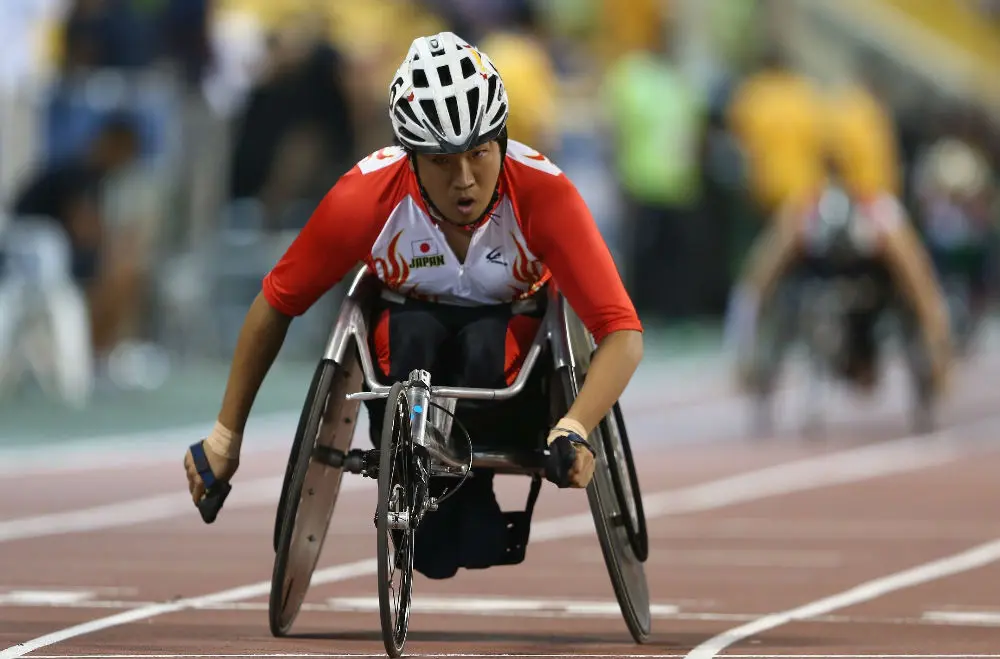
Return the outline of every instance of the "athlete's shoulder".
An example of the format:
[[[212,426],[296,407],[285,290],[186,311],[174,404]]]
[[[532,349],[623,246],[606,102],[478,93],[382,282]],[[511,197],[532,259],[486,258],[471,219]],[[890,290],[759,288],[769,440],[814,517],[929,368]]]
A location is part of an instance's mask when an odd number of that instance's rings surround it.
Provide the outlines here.
[[[534,179],[541,179],[557,177],[565,178],[561,169],[546,156],[529,146],[510,138],[507,145],[506,165],[511,167],[515,172]]]
[[[504,174],[506,180],[505,191],[511,202],[514,214],[523,230],[529,233],[540,225],[553,226],[567,226],[567,222],[572,222],[587,215],[588,211],[582,196],[574,184],[562,170],[544,155],[522,143],[511,140],[508,145]]]
[[[360,160],[338,180],[332,191],[338,199],[353,206],[365,206],[376,212],[387,204],[394,206],[407,195],[409,188],[409,177],[412,173],[407,164],[406,153],[401,147],[385,147],[369,154]],[[352,212],[362,210],[361,208],[351,208]]]
[[[380,173],[385,174],[393,174],[404,168],[406,164],[406,151],[400,146],[390,146],[382,148],[367,155],[356,164],[357,173],[363,176],[369,176]]]

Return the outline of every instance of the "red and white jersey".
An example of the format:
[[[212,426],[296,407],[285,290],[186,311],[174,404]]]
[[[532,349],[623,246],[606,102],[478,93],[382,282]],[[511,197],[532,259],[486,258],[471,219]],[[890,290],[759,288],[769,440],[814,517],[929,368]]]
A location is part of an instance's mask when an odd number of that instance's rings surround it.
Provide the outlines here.
[[[405,295],[447,304],[468,306],[502,304],[530,295],[552,278],[598,342],[611,331],[643,329],[608,250],[585,203],[572,183],[550,160],[521,143],[510,140],[500,180],[498,201],[489,219],[475,230],[464,262],[460,262],[447,243],[444,234],[430,216],[404,151],[397,147],[384,148],[364,158],[330,190],[292,245],[264,280],[264,295],[274,308],[292,317],[304,313],[317,299],[349,273],[361,261],[391,289]]]

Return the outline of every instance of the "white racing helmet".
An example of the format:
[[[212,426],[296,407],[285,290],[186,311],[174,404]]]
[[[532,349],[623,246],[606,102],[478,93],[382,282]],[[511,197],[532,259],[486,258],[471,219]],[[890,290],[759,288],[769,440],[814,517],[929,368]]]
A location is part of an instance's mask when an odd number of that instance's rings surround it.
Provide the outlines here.
[[[487,56],[452,32],[443,32],[438,34],[414,39],[390,86],[389,112],[394,133],[402,146],[415,152],[429,154],[446,154],[461,153],[498,137],[505,126],[508,113],[507,96],[499,73]]]

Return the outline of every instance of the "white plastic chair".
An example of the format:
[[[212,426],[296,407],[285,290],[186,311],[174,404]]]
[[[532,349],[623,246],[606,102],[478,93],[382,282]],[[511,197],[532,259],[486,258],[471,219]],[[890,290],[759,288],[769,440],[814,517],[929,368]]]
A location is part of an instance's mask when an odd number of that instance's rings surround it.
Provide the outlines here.
[[[4,266],[0,278],[0,385],[12,386],[30,369],[43,389],[73,406],[82,407],[90,400],[94,386],[94,363],[88,307],[83,292],[72,278],[72,251],[69,238],[62,227],[51,218],[42,216],[17,218],[7,224],[0,236],[0,249]]]

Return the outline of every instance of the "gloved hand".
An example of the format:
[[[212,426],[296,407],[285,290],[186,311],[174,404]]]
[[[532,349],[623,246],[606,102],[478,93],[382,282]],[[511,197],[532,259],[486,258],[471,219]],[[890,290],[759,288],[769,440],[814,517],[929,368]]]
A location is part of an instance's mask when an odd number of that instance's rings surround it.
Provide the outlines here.
[[[563,417],[550,432],[547,439],[548,449],[545,471],[545,478],[561,488],[571,487],[578,488],[586,488],[593,477],[595,465],[595,452],[585,438],[587,434],[582,425],[575,420]]]
[[[221,424],[217,422],[211,433],[203,442],[203,446],[206,458],[213,473],[218,480],[229,481],[238,469],[242,435],[231,431]],[[193,456],[189,447],[184,458],[184,465],[190,492],[193,500],[196,505],[205,494],[205,486],[194,463]]]

